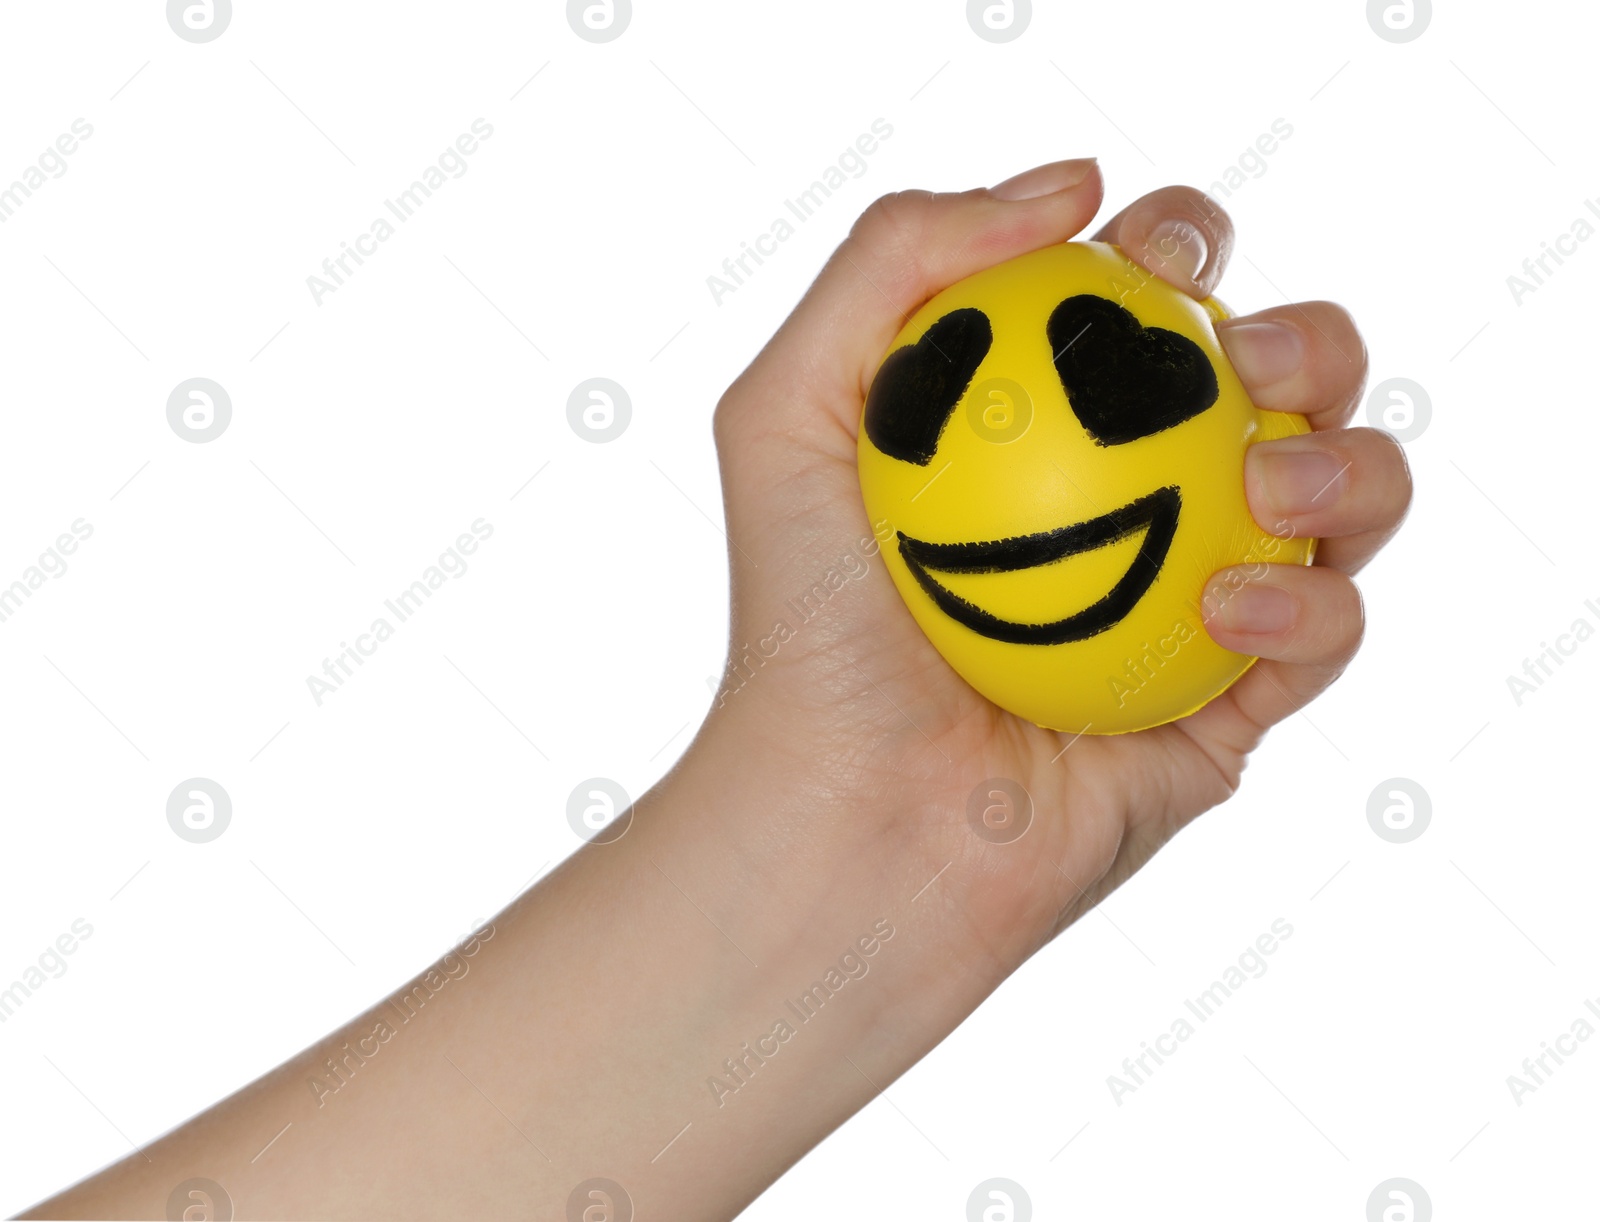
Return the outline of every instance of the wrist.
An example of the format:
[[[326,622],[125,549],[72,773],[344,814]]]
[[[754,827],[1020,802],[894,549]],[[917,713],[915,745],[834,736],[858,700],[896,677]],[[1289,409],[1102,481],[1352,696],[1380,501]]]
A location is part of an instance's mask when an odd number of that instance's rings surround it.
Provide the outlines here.
[[[906,1065],[937,1042],[1053,933],[1058,886],[1013,888],[1009,865],[1054,852],[1043,833],[1020,845],[994,845],[972,834],[963,803],[953,807],[943,796],[950,786],[884,775],[878,766],[827,758],[790,727],[768,723],[755,710],[738,723],[712,718],[674,772],[640,800],[619,873],[654,887],[688,919],[685,936],[698,936],[723,970],[716,986],[737,991],[741,1002],[778,1007],[819,981],[842,999],[830,1024],[843,1042],[879,1029],[891,1015],[915,1050]],[[1040,859],[1032,871],[1042,882],[1061,883],[1057,869]]]
[[[607,979],[626,980],[641,1007],[641,1048],[606,1051],[613,1089],[597,1092],[598,1107],[623,1087],[645,1130],[661,1137],[641,1158],[606,1171],[660,1214],[677,1202],[704,1201],[712,1182],[731,1213],[935,1046],[1050,934],[1058,908],[1038,889],[1010,889],[996,853],[1053,851],[1042,835],[1023,848],[990,844],[972,834],[965,812],[936,797],[951,786],[892,783],[877,772],[880,749],[828,752],[772,706],[749,700],[734,717],[713,715],[672,773],[637,801],[628,830],[619,840],[586,848],[530,900],[552,912],[596,913],[576,953]],[[571,1135],[591,1146],[607,1129],[603,1115],[575,1116]],[[736,1166],[717,1155],[731,1148],[742,1151]],[[1053,867],[1039,860],[1033,873],[1058,877]],[[602,1140],[595,1153],[616,1153]]]

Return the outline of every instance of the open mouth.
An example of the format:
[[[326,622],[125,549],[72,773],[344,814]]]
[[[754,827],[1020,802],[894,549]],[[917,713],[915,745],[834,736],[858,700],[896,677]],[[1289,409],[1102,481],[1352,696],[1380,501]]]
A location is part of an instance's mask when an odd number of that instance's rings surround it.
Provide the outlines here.
[[[987,542],[935,543],[914,539],[898,531],[899,551],[914,579],[946,615],[983,636],[1014,644],[1052,645],[1087,639],[1112,627],[1129,614],[1159,575],[1176,532],[1181,500],[1178,487],[1169,485],[1100,517],[1049,531]],[[993,614],[942,585],[931,573],[962,574],[1007,573],[1044,566],[1127,539],[1142,532],[1143,536],[1132,563],[1105,595],[1081,610],[1050,623],[1019,623]]]

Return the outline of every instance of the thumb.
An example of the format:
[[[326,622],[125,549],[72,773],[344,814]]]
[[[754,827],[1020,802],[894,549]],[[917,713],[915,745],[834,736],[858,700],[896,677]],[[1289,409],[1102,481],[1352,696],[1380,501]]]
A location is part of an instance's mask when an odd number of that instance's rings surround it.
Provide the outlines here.
[[[1094,158],[1055,162],[1034,168],[991,188],[941,194],[906,190],[881,197],[865,211],[785,323],[719,405],[718,416],[738,418],[747,409],[763,414],[765,426],[802,431],[838,423],[853,441],[861,404],[884,351],[908,316],[932,296],[954,282],[1007,259],[1072,237],[1093,219],[1103,197],[1103,182]],[[791,417],[780,422],[771,418],[778,406]]]

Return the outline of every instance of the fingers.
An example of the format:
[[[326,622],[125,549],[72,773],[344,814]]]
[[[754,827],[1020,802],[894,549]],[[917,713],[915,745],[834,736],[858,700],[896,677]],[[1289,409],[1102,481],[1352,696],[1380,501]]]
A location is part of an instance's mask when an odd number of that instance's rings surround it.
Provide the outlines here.
[[[793,406],[799,416],[813,415],[819,402],[830,406],[853,438],[861,402],[884,352],[908,315],[938,291],[969,275],[1010,258],[1070,238],[1091,220],[1103,196],[1103,182],[1093,158],[1044,165],[991,188],[943,194],[911,190],[885,196],[869,207],[745,377],[782,391],[775,401]],[[734,395],[720,410],[735,410],[747,396]],[[770,398],[759,410],[773,411]]]
[[[1334,428],[1346,422],[1359,402],[1367,371],[1367,354],[1364,342],[1346,310],[1329,302],[1312,302],[1272,308],[1219,323],[1216,329],[1223,347],[1254,402],[1263,409],[1307,415],[1314,430]]]
[[[1274,535],[1318,538],[1315,567],[1264,564],[1221,571],[1212,580],[1203,605],[1207,632],[1223,647],[1261,659],[1221,700],[1197,714],[1210,724],[1213,735],[1239,751],[1251,750],[1265,729],[1304,707],[1340,675],[1360,645],[1365,623],[1361,598],[1349,575],[1366,563],[1398,527],[1410,503],[1412,484],[1403,453],[1390,436],[1372,429],[1342,429],[1358,404],[1367,373],[1366,347],[1347,312],[1332,303],[1316,302],[1274,308],[1218,324],[1219,339],[1254,402],[1264,409],[1305,414],[1315,432],[1254,444],[1245,455],[1245,486],[1253,518]]]
[[[1277,535],[1318,538],[1317,564],[1349,574],[1357,571],[1394,535],[1410,506],[1413,482],[1402,448],[1387,432],[1363,428],[1315,433],[1258,443],[1246,451],[1245,482],[1250,509],[1257,522]]]
[[[1218,645],[1262,659],[1227,693],[1238,711],[1259,731],[1281,720],[1310,702],[1340,675],[1359,647],[1364,629],[1364,613],[1359,592],[1348,576],[1329,568],[1265,565],[1224,570],[1214,577],[1205,599],[1205,628]]]
[[[1117,244],[1127,256],[1191,296],[1201,300],[1213,292],[1224,270],[1234,244],[1234,227],[1228,215],[1206,195],[1190,187],[1172,186],[1147,194],[1111,219],[1095,234],[1096,239]]]

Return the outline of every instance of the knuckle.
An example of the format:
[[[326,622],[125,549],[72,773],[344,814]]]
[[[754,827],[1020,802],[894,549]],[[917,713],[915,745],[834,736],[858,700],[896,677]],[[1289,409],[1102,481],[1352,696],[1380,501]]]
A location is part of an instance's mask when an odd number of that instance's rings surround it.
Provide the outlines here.
[[[1340,339],[1339,347],[1346,350],[1352,361],[1359,359],[1364,366],[1366,355],[1365,345],[1353,316],[1347,308],[1336,302],[1321,300],[1307,303],[1302,307],[1309,315],[1315,315],[1324,331]],[[1348,350],[1353,347],[1359,351],[1353,353]]]
[[[1214,234],[1231,233],[1233,226],[1231,218],[1221,204],[1201,190],[1189,186],[1173,185],[1153,192],[1136,203],[1123,217],[1123,225],[1140,229],[1149,227],[1165,219],[1174,218],[1189,220],[1202,225]]]
[[[1333,642],[1343,658],[1347,660],[1359,650],[1365,635],[1366,617],[1364,602],[1359,587],[1350,578],[1342,578],[1335,602],[1337,613]]]
[[[1404,448],[1398,440],[1384,432],[1384,444],[1390,447],[1393,452],[1393,460],[1391,466],[1392,478],[1387,482],[1393,491],[1394,518],[1397,523],[1407,515],[1414,500],[1415,484],[1409,461]]]
[[[879,197],[860,216],[851,230],[850,239],[864,247],[877,249],[896,246],[914,238],[925,219],[932,196],[929,192],[908,190],[888,193]]]
[[[1217,202],[1203,192],[1190,187],[1172,187],[1152,197],[1148,205],[1127,216],[1120,227],[1120,236],[1125,246],[1140,235],[1147,235],[1171,220],[1185,222],[1196,227],[1204,237],[1210,251],[1204,266],[1220,272],[1231,257],[1234,246],[1235,230],[1231,217]]]
[[[1231,231],[1233,227],[1232,219],[1224,207],[1203,191],[1189,186],[1180,186],[1171,189],[1173,193],[1173,201],[1183,211],[1215,232]]]
[[[1208,220],[1219,228],[1231,232],[1235,228],[1231,216],[1223,206],[1207,193],[1196,191],[1196,207]]]
[[[880,197],[858,218],[835,257],[846,261],[856,272],[867,277],[877,291],[908,310],[921,296],[932,251],[941,245],[937,231],[939,216],[947,214],[950,197],[919,190],[894,192]]]
[[[1309,615],[1301,634],[1302,659],[1306,662],[1342,670],[1358,652],[1365,634],[1365,609],[1359,589],[1349,577],[1323,568],[1324,577],[1305,590]]]
[[[1340,589],[1327,591],[1319,598],[1315,617],[1302,638],[1302,661],[1325,670],[1330,683],[1346,669],[1359,651],[1365,635],[1365,613],[1360,593],[1351,580],[1345,578],[1338,582]]]
[[[1408,512],[1414,496],[1414,480],[1404,447],[1393,435],[1381,429],[1365,427],[1350,431],[1361,452],[1357,458],[1376,477],[1374,481],[1383,493],[1382,502],[1385,518],[1397,521]]]
[[[1303,304],[1302,308],[1317,334],[1308,336],[1322,352],[1321,364],[1332,390],[1344,388],[1338,402],[1347,413],[1355,410],[1364,392],[1368,374],[1369,361],[1366,343],[1351,312],[1339,303],[1321,300]]]
[[[1349,623],[1347,639],[1347,657],[1353,657],[1361,648],[1365,638],[1367,622],[1364,603],[1358,588],[1352,582],[1351,587],[1351,608],[1349,614]]]

